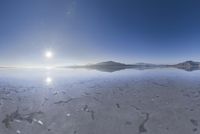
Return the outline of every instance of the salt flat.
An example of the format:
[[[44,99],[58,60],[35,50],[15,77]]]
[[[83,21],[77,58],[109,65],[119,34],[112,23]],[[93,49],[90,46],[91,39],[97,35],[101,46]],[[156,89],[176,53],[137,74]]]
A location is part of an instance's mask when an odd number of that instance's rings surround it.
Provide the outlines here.
[[[42,70],[37,69],[33,70],[29,69],[0,69],[0,134],[77,134],[166,134],[185,134],[200,133],[200,71],[188,72],[182,70],[172,69],[167,69],[132,70],[123,70],[111,73],[105,72],[99,72],[94,70],[74,69],[64,69]]]

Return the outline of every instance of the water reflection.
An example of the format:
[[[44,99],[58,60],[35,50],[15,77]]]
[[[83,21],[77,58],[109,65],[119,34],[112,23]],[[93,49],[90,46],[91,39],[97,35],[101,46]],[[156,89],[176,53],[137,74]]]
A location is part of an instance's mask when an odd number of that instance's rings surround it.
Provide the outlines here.
[[[85,69],[94,70],[96,70],[102,72],[106,72],[110,73],[124,70],[129,69],[138,70],[142,70],[157,69],[164,69],[162,68],[171,69],[171,68],[183,70],[189,72],[196,71],[200,70],[200,68],[198,67],[173,67],[161,66],[155,67],[157,66],[153,67],[144,67],[146,66],[142,67],[134,67],[118,66],[110,66],[112,67],[108,66],[109,67],[105,66],[101,67],[102,66],[97,66],[93,67],[85,67]]]
[[[115,134],[116,126],[122,126],[120,132],[125,133],[133,132],[134,133],[141,133],[144,131],[151,131],[147,125],[151,125],[153,130],[157,130],[158,123],[151,120],[155,119],[161,121],[161,125],[165,127],[173,128],[174,124],[182,124],[183,127],[179,129],[190,133],[192,124],[196,128],[199,113],[199,99],[200,97],[199,88],[200,71],[192,72],[186,72],[181,70],[169,68],[142,70],[127,69],[111,73],[105,73],[94,70],[80,69],[53,69],[49,71],[40,69],[0,69],[0,116],[1,120],[0,127],[0,134],[11,133],[16,129],[24,133],[31,131],[30,134],[38,133],[51,133],[56,132],[60,134],[70,130],[66,133],[77,133],[76,127],[72,128],[77,123],[84,124],[79,130],[84,130],[82,134],[92,133],[91,126],[90,122],[103,125],[101,130],[95,125],[92,131],[98,132],[103,130],[111,134]],[[171,134],[184,132],[178,132],[174,129],[169,129]],[[176,120],[177,114],[170,114],[175,112],[177,113],[181,120]],[[160,133],[166,128],[160,128]],[[128,120],[133,116],[134,120]],[[106,125],[115,123],[113,126]],[[137,114],[132,115],[136,110]],[[71,121],[66,124],[66,120]],[[133,123],[136,127],[132,128]],[[192,118],[187,118],[187,115]]]
[[[78,81],[85,81],[93,79],[107,79],[105,78],[113,79],[111,78],[118,79],[141,76],[140,77],[140,78],[144,76],[145,77],[153,77],[169,75],[176,75],[185,77],[192,76],[200,76],[200,71],[195,71],[187,72],[180,69],[170,68],[164,68],[146,69],[142,70],[136,69],[126,69],[112,72],[113,70],[109,71],[107,70],[102,72],[102,69],[101,71],[93,69],[86,69],[82,68],[78,69],[64,68],[55,68],[50,70],[42,69],[0,69],[0,84],[8,85],[33,86],[35,87],[40,86],[59,86],[64,85]]]
[[[50,77],[46,77],[46,79],[45,80],[47,85],[51,84],[52,82],[52,78]]]

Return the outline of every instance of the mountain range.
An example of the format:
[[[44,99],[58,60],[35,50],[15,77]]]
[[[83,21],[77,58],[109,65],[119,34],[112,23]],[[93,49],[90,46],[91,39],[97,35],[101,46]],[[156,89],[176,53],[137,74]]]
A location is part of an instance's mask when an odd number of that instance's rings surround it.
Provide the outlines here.
[[[147,63],[142,63],[130,64],[126,64],[118,62],[112,61],[105,61],[107,62],[102,62],[94,64],[91,64],[79,66],[69,66],[69,68],[82,68],[93,69],[106,72],[112,72],[121,70],[126,69],[139,69],[139,70],[155,68],[173,68],[182,69],[188,71],[200,70],[200,62],[191,61],[187,61],[176,64],[169,65],[161,64],[162,65]]]

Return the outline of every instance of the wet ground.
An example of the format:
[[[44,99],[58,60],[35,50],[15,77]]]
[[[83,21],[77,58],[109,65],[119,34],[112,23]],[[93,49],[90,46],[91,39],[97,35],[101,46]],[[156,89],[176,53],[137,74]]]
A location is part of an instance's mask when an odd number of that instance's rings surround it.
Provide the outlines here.
[[[54,70],[6,69],[0,69],[0,134],[192,134],[196,134],[200,133],[200,71],[190,72],[186,72],[182,70],[170,69],[131,70],[124,70],[117,72],[109,73],[92,70],[74,70],[66,69]]]

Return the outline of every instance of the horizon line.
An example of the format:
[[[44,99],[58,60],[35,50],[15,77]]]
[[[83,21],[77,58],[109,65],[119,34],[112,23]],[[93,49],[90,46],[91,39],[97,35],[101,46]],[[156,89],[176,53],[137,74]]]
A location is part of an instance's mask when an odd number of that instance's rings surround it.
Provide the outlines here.
[[[77,66],[82,66],[91,65],[104,62],[113,62],[120,63],[128,65],[140,64],[141,63],[147,64],[162,65],[175,65],[181,63],[190,61],[194,62],[198,62],[199,61],[187,60],[173,64],[169,64],[165,63],[161,64],[142,62],[132,63],[130,64],[116,61],[112,60],[107,60],[109,61],[103,61],[94,63],[80,64],[64,65],[9,65],[11,66],[7,65],[6,66],[4,65],[0,65],[1,70],[2,69],[5,68],[16,69],[14,68],[19,68],[34,69],[45,69],[60,68],[64,67]]]

